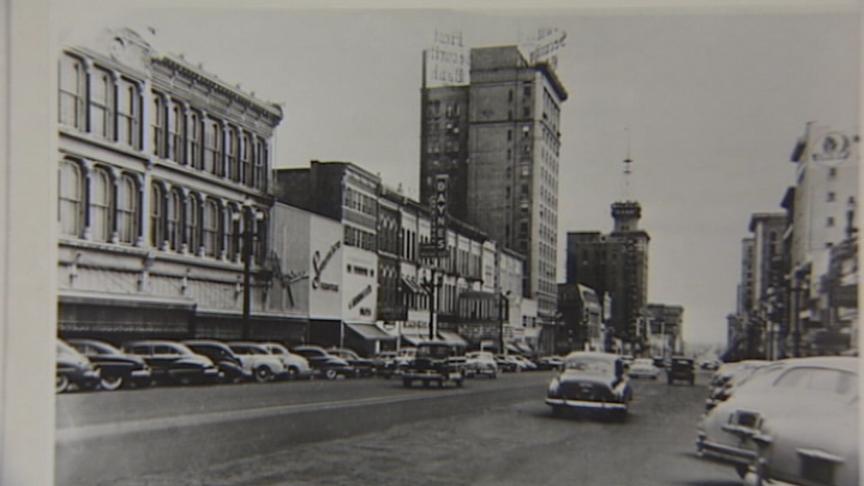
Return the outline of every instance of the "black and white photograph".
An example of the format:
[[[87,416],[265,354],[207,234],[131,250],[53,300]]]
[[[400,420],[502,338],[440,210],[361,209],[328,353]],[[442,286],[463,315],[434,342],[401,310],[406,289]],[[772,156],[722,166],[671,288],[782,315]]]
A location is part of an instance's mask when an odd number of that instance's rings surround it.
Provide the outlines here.
[[[860,479],[858,254],[863,15],[858,1],[582,1],[571,4],[512,2],[315,3],[304,1],[7,1],[2,8],[3,35],[0,206],[0,484],[95,486],[377,485],[856,486]]]

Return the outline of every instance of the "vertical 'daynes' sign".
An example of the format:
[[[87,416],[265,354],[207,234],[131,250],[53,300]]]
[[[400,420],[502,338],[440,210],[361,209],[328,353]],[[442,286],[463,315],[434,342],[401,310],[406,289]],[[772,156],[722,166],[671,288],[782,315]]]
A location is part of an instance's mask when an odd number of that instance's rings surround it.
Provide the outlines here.
[[[424,50],[423,58],[425,77],[424,82],[426,87],[434,87],[460,85],[469,84],[470,62],[470,57],[463,43],[462,33],[457,31],[453,32],[441,32],[436,30],[432,47]]]
[[[432,241],[439,256],[446,253],[447,245],[447,222],[446,218],[447,210],[447,203],[449,176],[445,174],[440,174],[435,176],[434,185],[434,189],[431,208],[432,210]]]

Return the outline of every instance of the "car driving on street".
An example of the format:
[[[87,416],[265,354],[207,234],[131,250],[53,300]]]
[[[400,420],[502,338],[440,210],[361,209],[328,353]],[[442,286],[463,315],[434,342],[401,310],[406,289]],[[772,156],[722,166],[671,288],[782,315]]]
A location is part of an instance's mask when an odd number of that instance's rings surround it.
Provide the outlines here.
[[[494,356],[491,352],[483,351],[473,351],[466,354],[465,372],[467,376],[473,377],[480,376],[484,376],[490,379],[497,379],[498,367]]]
[[[646,378],[656,380],[660,373],[660,369],[655,366],[652,359],[645,358],[635,359],[631,365],[628,372],[628,375],[633,378]]]
[[[563,369],[551,381],[548,387],[545,401],[552,409],[554,414],[559,415],[566,410],[582,410],[607,412],[622,418],[628,413],[629,403],[632,399],[632,391],[628,382],[622,358],[617,355],[598,352],[572,352],[564,358]]]
[[[695,372],[693,359],[682,357],[673,357],[670,361],[666,374],[667,374],[667,383],[671,385],[678,381],[683,381],[692,386],[695,384]]]
[[[403,386],[410,387],[415,382],[420,382],[424,387],[434,383],[439,387],[443,387],[448,382],[454,383],[457,387],[461,387],[464,381],[465,357],[464,349],[462,346],[438,342],[426,342],[418,345],[415,358],[404,368],[402,375]]]

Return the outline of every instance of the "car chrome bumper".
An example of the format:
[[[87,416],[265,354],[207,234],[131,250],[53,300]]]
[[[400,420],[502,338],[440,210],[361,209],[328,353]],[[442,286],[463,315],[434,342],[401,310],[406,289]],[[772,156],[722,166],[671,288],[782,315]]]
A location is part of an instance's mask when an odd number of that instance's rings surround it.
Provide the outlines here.
[[[130,377],[133,379],[146,379],[151,377],[152,373],[150,369],[141,369],[139,370],[134,370],[130,372]]]
[[[728,463],[736,465],[750,465],[756,458],[756,452],[751,450],[741,448],[722,444],[705,440],[705,437],[700,435],[697,444],[697,452],[702,456]]]
[[[580,400],[571,400],[565,399],[547,398],[545,401],[546,404],[552,406],[563,406],[571,408],[599,409],[608,410],[626,410],[628,406],[624,403],[614,402],[600,402]]]

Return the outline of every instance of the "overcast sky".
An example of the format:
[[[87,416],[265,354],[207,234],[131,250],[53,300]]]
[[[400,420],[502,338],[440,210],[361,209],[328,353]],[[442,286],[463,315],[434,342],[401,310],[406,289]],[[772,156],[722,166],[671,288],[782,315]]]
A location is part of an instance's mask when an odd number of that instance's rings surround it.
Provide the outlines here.
[[[642,228],[650,233],[649,302],[684,305],[685,339],[692,343],[725,341],[726,315],[734,310],[740,266],[740,239],[746,235],[751,212],[777,210],[785,188],[794,181],[789,155],[807,120],[858,132],[860,20],[847,12],[753,12],[658,10],[637,14],[625,10],[601,13],[582,10],[530,11],[361,11],[258,9],[192,9],[162,8],[87,15],[58,29],[60,41],[74,40],[100,26],[154,27],[153,43],[161,50],[176,53],[265,100],[283,103],[285,117],[277,131],[276,167],[305,166],[310,159],[352,161],[380,175],[389,186],[402,184],[407,194],[418,197],[421,50],[431,44],[435,30],[461,30],[468,46],[515,45],[522,35],[545,25],[567,31],[566,45],[559,53],[559,74],[570,95],[562,108],[559,195],[559,282],[564,280],[566,232],[611,229],[610,204],[622,197],[621,162],[627,155],[628,128],[633,169],[631,194],[643,207]]]

